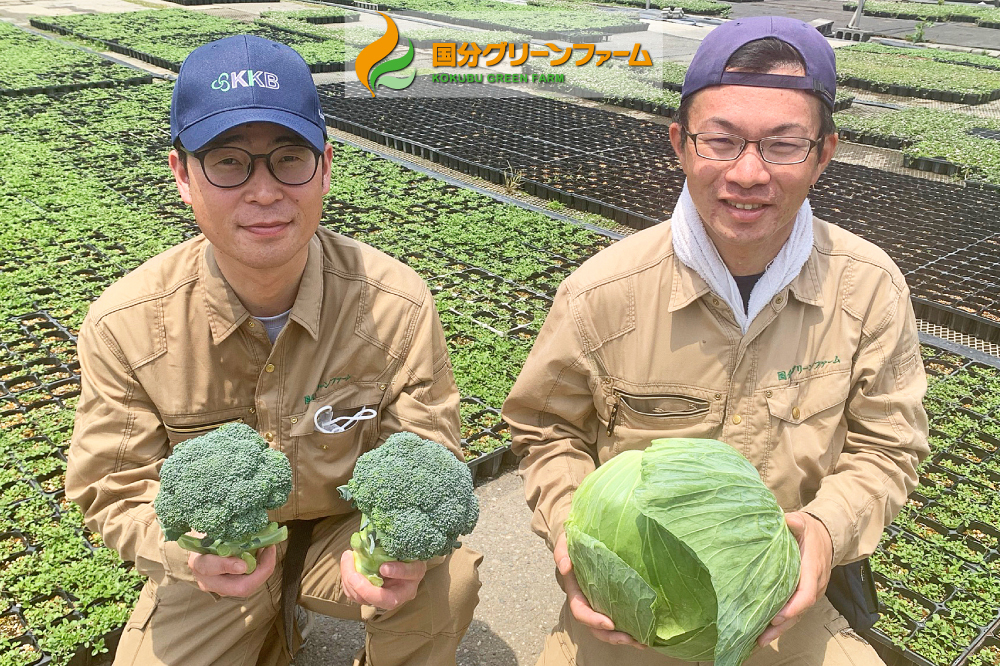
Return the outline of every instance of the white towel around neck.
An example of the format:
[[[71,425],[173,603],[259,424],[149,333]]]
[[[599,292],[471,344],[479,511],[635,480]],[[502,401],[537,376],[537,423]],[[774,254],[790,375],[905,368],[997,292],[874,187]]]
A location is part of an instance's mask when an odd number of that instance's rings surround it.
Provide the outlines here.
[[[747,333],[750,324],[772,298],[788,285],[798,275],[811,253],[813,242],[812,210],[807,197],[798,210],[790,236],[753,288],[749,301],[748,312],[744,312],[743,301],[736,282],[707,233],[690,195],[686,180],[671,220],[674,251],[679,259],[702,277],[714,293],[720,296],[729,306],[743,334]]]

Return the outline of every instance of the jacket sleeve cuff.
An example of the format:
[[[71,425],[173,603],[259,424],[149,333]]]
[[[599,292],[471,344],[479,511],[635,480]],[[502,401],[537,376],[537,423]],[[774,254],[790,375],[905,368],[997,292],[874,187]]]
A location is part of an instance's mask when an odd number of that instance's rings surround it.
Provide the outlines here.
[[[841,563],[854,547],[856,540],[854,534],[853,521],[841,505],[835,501],[827,498],[816,498],[801,510],[823,523],[830,535],[833,548],[832,566],[836,566]]]
[[[549,523],[550,527],[549,534],[547,540],[550,551],[554,550],[556,541],[564,532],[564,524],[569,515],[572,504],[572,495],[567,495],[551,511]]]

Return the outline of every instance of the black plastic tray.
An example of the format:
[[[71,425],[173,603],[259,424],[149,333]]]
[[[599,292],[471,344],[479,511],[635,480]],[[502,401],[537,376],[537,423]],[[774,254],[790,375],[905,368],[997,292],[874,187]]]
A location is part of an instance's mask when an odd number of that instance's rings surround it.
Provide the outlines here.
[[[150,74],[122,79],[90,81],[75,83],[59,83],[48,85],[12,89],[0,87],[0,97],[7,96],[12,96],[61,93],[92,88],[109,88],[152,83],[153,78]]]
[[[868,80],[857,77],[845,76],[839,79],[840,83],[848,87],[870,90],[875,92],[906,97],[912,97],[971,105],[985,104],[1000,98],[1000,89],[984,93],[973,93],[926,88]]]

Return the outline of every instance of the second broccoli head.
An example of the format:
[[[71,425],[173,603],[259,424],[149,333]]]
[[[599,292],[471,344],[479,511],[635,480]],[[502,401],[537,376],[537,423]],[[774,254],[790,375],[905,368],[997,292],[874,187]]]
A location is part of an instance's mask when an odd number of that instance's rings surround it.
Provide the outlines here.
[[[288,530],[268,521],[267,510],[280,508],[286,502],[292,486],[291,464],[283,453],[271,449],[255,430],[245,423],[225,424],[215,431],[180,443],[164,462],[160,471],[160,490],[153,504],[167,541],[176,541],[187,550],[244,558],[251,573],[256,564],[253,555],[258,548],[282,541]],[[201,539],[186,534],[192,530],[206,534]]]
[[[460,535],[471,533],[478,519],[479,508],[468,466],[442,445],[409,432],[400,432],[390,436],[383,445],[359,457],[351,481],[338,489],[344,499],[351,501],[362,514],[361,530],[352,536],[352,546],[358,571],[366,575],[373,584],[380,586],[379,567],[383,562],[425,560],[448,553],[461,545],[457,540]]]

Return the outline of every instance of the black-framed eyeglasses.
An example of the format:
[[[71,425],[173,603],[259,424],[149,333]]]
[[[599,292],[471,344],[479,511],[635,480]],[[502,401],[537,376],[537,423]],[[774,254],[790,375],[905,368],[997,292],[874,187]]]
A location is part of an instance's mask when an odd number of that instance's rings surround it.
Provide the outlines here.
[[[696,154],[706,159],[720,161],[733,161],[740,157],[748,144],[756,144],[760,156],[765,162],[781,165],[799,164],[805,161],[814,147],[821,143],[821,139],[814,140],[802,137],[787,137],[781,136],[767,137],[757,140],[749,140],[737,135],[719,132],[706,132],[692,133],[682,127],[682,132],[692,139]]]
[[[299,145],[284,145],[264,154],[253,154],[244,149],[230,146],[215,147],[191,153],[201,164],[205,176],[212,185],[222,188],[234,188],[243,184],[251,177],[257,158],[264,158],[272,176],[281,183],[287,185],[301,185],[310,181],[316,173],[321,152],[311,146]]]

